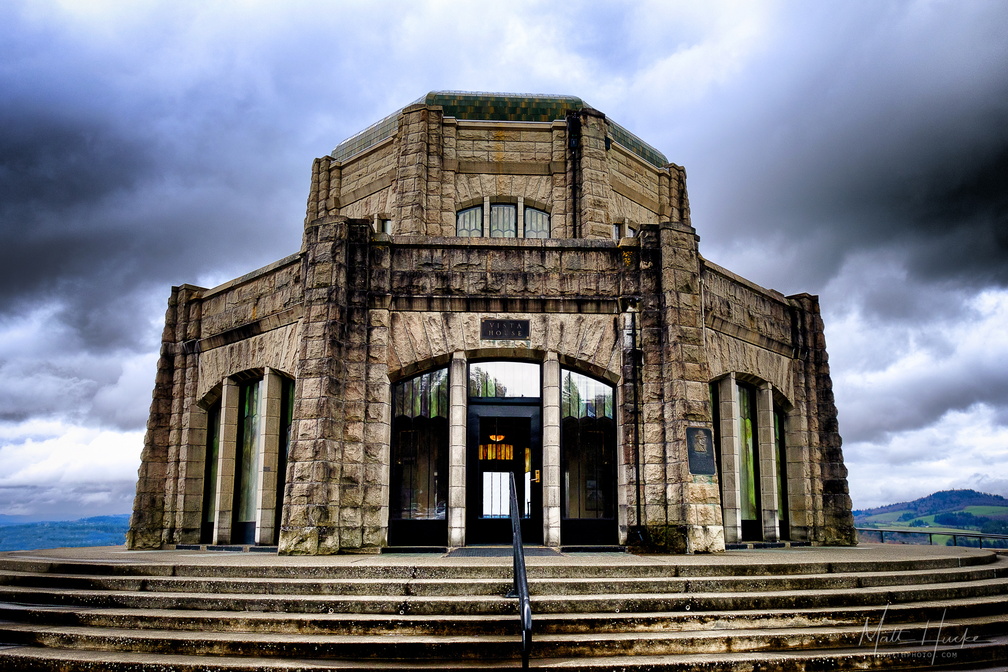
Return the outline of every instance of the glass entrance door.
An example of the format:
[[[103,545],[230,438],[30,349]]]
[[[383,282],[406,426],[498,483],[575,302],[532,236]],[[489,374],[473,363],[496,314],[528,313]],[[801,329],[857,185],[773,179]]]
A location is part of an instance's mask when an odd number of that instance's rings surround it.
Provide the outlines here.
[[[542,543],[541,426],[539,406],[515,404],[471,404],[468,415],[468,438],[466,502],[466,544],[511,544],[509,474],[514,474],[524,543]]]

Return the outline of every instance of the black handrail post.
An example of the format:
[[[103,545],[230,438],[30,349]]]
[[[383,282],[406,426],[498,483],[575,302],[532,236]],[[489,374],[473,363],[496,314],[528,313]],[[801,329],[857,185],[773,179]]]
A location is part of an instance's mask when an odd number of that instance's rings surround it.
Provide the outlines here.
[[[510,472],[510,513],[513,537],[513,571],[514,577],[512,591],[506,597],[517,597],[519,601],[519,610],[522,629],[522,669],[528,669],[530,652],[532,640],[532,616],[521,531],[520,518],[514,472]]]

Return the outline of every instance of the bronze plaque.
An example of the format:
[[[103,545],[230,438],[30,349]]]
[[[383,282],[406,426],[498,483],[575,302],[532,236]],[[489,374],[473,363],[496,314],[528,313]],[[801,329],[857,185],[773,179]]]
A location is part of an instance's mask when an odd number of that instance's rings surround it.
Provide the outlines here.
[[[712,431],[706,428],[690,427],[686,431],[687,437],[688,459],[690,472],[695,475],[716,475],[715,455]]]

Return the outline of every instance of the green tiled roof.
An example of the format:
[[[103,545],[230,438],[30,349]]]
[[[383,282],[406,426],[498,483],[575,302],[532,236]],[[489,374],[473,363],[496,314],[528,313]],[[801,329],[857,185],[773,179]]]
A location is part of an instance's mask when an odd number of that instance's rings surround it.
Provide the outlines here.
[[[582,109],[587,106],[579,97],[558,95],[491,93],[452,91],[433,91],[411,103],[442,107],[446,117],[468,120],[535,122],[547,122],[564,118],[568,112]],[[339,144],[332,152],[333,159],[342,161],[394,135],[398,128],[400,109],[364,130]],[[609,119],[611,138],[616,142],[655,166],[663,167],[669,163],[663,154],[618,124]]]

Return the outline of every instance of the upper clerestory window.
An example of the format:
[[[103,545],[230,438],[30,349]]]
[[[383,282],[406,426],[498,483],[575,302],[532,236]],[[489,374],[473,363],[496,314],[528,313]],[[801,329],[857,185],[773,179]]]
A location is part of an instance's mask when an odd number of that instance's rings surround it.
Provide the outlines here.
[[[490,203],[488,199],[484,204],[462,209],[457,212],[456,227],[456,235],[460,237],[481,237],[488,236],[494,238],[550,238],[550,216],[548,212],[536,208],[526,207],[512,203]],[[489,208],[489,216],[484,220],[485,207]]]
[[[483,237],[483,206],[476,206],[462,210],[457,213],[457,236],[464,237]]]

